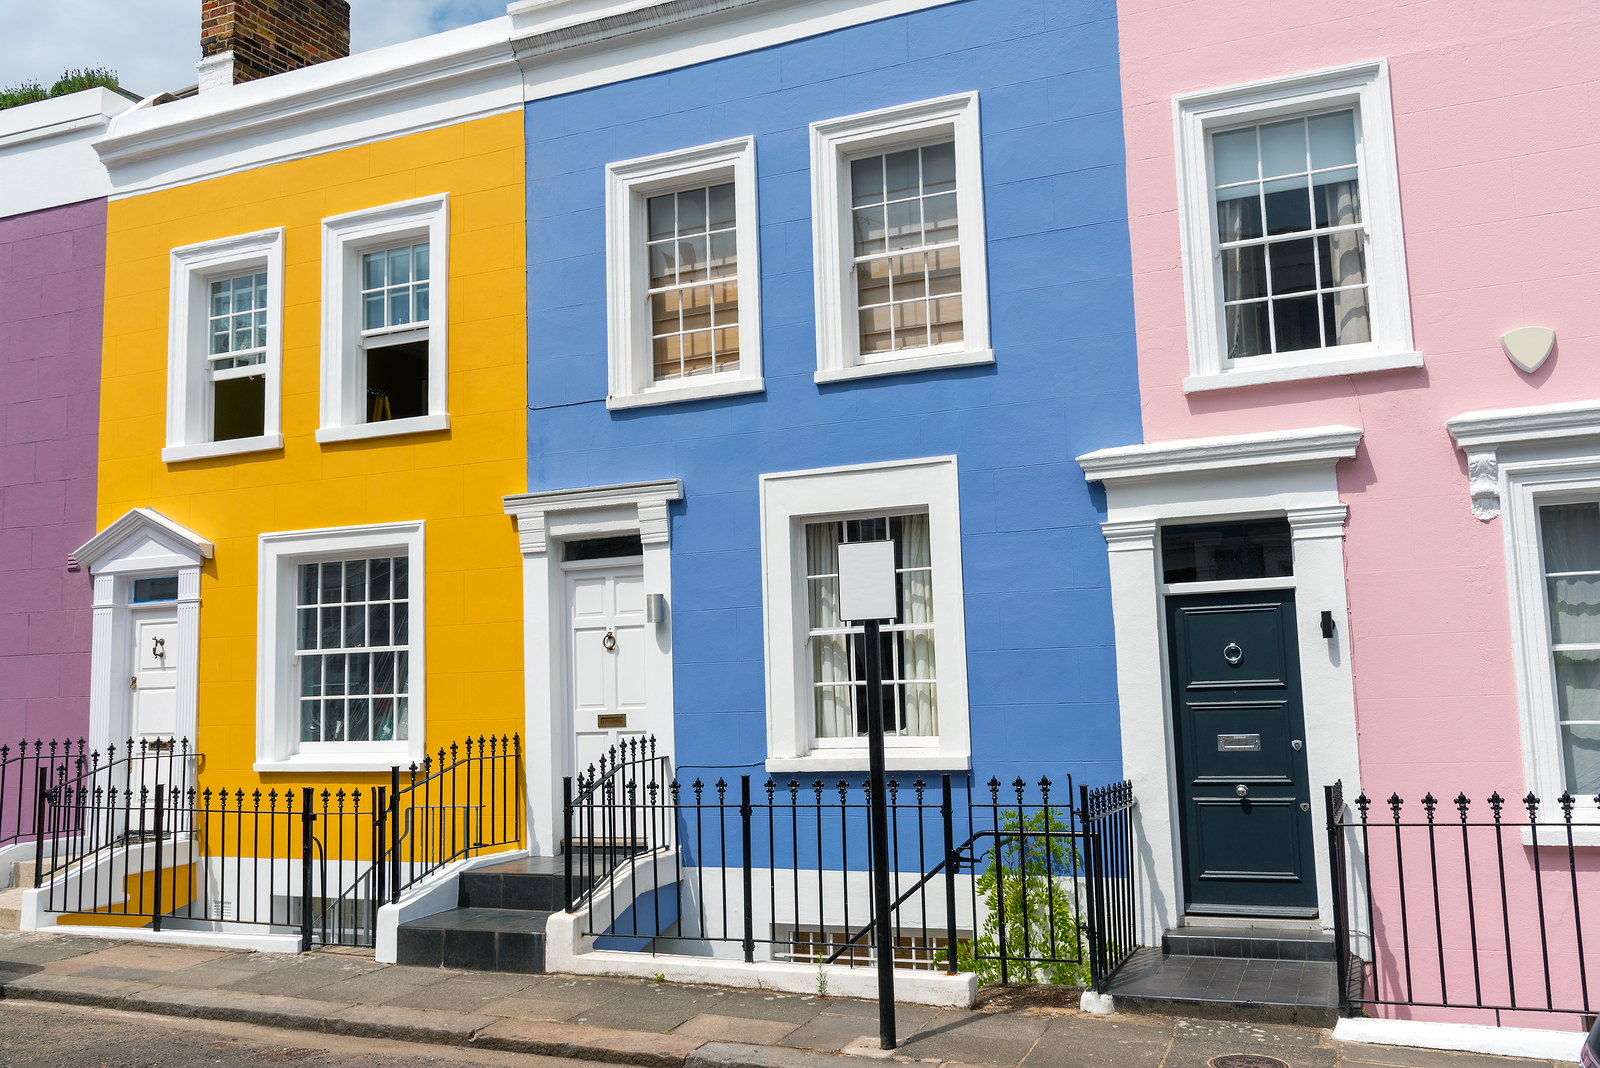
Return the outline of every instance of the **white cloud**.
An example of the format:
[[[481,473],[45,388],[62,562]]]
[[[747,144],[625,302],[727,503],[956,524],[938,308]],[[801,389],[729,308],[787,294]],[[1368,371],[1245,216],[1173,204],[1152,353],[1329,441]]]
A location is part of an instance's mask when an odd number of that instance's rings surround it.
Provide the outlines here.
[[[64,69],[102,66],[116,70],[124,87],[141,94],[180,89],[196,82],[195,62],[199,57],[199,0],[0,0],[0,87],[35,78],[48,87]],[[503,15],[505,0],[352,0],[352,50],[361,52]]]

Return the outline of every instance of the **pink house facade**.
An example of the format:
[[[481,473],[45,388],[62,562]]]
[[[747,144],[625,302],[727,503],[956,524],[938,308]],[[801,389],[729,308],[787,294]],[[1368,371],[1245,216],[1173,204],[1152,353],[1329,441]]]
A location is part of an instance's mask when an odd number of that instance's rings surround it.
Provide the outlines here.
[[[1087,478],[1105,486],[1126,770],[1139,796],[1147,945],[1181,925],[1230,924],[1332,931],[1345,913],[1369,1016],[1577,1030],[1580,1013],[1525,1011],[1600,1006],[1600,288],[1600,13],[1578,0],[1532,5],[1288,5],[1242,0],[1226,5],[1119,0],[1118,13],[1144,444],[1081,456]],[[1333,895],[1326,786],[1342,783],[1351,898],[1343,909]],[[1426,796],[1440,828],[1431,864]],[[1359,833],[1359,794],[1370,798],[1368,835]],[[1559,797],[1573,795],[1570,839]],[[1496,791],[1507,828],[1493,828]],[[1577,953],[1582,922],[1588,988]]]

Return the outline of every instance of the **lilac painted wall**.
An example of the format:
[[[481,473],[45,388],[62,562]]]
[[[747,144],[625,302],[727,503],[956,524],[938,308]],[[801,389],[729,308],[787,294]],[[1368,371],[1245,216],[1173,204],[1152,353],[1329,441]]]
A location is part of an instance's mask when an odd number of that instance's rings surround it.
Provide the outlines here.
[[[92,582],[86,572],[67,571],[67,556],[94,534],[99,385],[107,202],[98,199],[0,219],[0,743],[12,744],[21,737],[76,738],[88,733]]]

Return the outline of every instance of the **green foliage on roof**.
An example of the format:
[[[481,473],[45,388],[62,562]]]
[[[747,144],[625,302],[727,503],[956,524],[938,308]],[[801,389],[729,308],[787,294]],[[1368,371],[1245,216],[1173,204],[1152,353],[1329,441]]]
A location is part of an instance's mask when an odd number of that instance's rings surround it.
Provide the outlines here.
[[[47,91],[38,80],[28,79],[16,85],[0,88],[0,110],[23,105],[54,97],[58,97],[97,87],[102,87],[122,92],[116,72],[102,67],[65,70]]]

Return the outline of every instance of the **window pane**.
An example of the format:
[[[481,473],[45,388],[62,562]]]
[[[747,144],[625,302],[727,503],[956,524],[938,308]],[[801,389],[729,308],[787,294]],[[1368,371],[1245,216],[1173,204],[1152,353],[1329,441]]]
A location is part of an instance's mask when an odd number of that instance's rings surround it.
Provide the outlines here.
[[[348,602],[359,602],[365,600],[366,571],[367,567],[365,560],[346,562],[343,567],[343,601]]]
[[[959,236],[957,216],[957,198],[954,193],[924,199],[923,208],[926,243],[937,244],[955,241]]]
[[[368,605],[368,642],[370,646],[379,647],[388,645],[390,632],[389,623],[390,606],[386,604]]]
[[[330,700],[324,702],[324,741],[337,742],[347,740],[344,727],[344,708],[345,702],[341,700]]]
[[[344,615],[343,648],[361,648],[366,646],[365,623],[365,613],[360,606],[351,606],[345,610]]]
[[[410,247],[405,247],[389,250],[388,268],[389,274],[388,285],[393,286],[411,281],[410,262]]]
[[[854,209],[853,215],[853,225],[855,253],[858,257],[884,251],[884,208],[880,205]]]
[[[377,741],[385,741],[392,740],[394,736],[394,701],[390,698],[379,698],[372,701],[372,740]]]
[[[404,646],[409,644],[409,631],[408,624],[409,618],[408,603],[401,602],[393,604],[392,630],[393,628],[392,644],[396,646]]]
[[[713,234],[710,239],[710,273],[712,277],[726,277],[734,275],[737,270],[737,241],[736,232],[732,230]]]
[[[302,608],[298,610],[297,643],[297,649],[315,649],[317,645],[317,610],[313,608]]]
[[[681,296],[679,291],[675,291],[653,294],[651,298],[652,336],[659,336],[679,333],[680,327]]]
[[[853,203],[856,206],[879,203],[883,200],[883,159],[880,155],[856,160],[851,162],[851,172]]]
[[[1319,347],[1321,343],[1318,304],[1316,296],[1309,296],[1272,301],[1273,333],[1276,351],[1283,352]]]
[[[1552,638],[1554,644],[1600,644],[1600,573],[1587,576],[1550,578],[1546,580]]]
[[[1258,179],[1256,129],[1252,128],[1217,134],[1212,138],[1213,160],[1216,184],[1223,185]]]
[[[1295,119],[1287,121],[1260,126],[1260,145],[1263,177],[1300,173],[1307,170],[1307,159],[1304,120]]]
[[[1225,311],[1225,337],[1229,358],[1239,358],[1262,354],[1270,351],[1268,344],[1268,315],[1267,306],[1264,302],[1228,306]]]
[[[428,280],[430,269],[430,247],[428,243],[421,243],[413,247],[413,280],[419,282]]]
[[[955,165],[955,147],[953,141],[937,145],[925,146],[922,150],[922,178],[924,195],[939,193],[954,190],[956,182]]]
[[[1317,238],[1320,279],[1323,287],[1330,288],[1364,284],[1366,280],[1363,235],[1358,231],[1349,231]]]
[[[231,309],[231,282],[225,280],[211,283],[210,289],[211,295],[211,307],[210,316],[215,317],[228,314]]]
[[[383,558],[369,561],[369,595],[372,600],[387,600],[390,595],[390,560]]]
[[[408,693],[408,653],[403,651],[396,654],[396,692],[402,694]],[[406,708],[403,701],[400,708]]]
[[[1268,246],[1269,254],[1271,290],[1274,295],[1298,292],[1315,288],[1315,275],[1313,255],[1313,241],[1308,239],[1275,243]]]
[[[323,685],[325,694],[331,696],[342,696],[344,692],[344,676],[345,656],[341,654],[330,654],[322,657],[323,663]]]
[[[677,230],[680,235],[703,232],[706,228],[707,208],[707,192],[704,188],[677,193]]]
[[[1308,230],[1311,225],[1310,204],[1306,177],[1281,179],[1264,183],[1264,194],[1267,234],[1272,235]]]
[[[236,279],[233,297],[233,305],[232,309],[233,313],[247,312],[254,309],[254,290],[251,284],[251,280],[247,278]]]
[[[321,624],[320,647],[324,649],[339,649],[342,634],[341,617],[341,610],[337,607],[330,607],[321,609]]]
[[[1218,227],[1219,241],[1224,243],[1259,238],[1263,235],[1258,185],[1250,185],[1218,191]]]
[[[707,276],[708,258],[707,237],[703,235],[680,238],[677,243],[677,254],[679,262],[678,282],[691,282],[704,280]]]
[[[673,236],[676,229],[674,207],[675,199],[672,194],[652,197],[647,200],[647,208],[649,239],[653,241]]]
[[[919,152],[915,149],[886,154],[884,158],[886,198],[891,201],[918,195],[920,182]]]
[[[343,585],[342,574],[342,565],[336,561],[321,565],[321,600],[323,604],[337,603],[341,601]]]
[[[254,375],[249,377],[227,379],[212,383],[213,395],[213,440],[220,441],[259,436],[264,433],[265,389],[265,376]]]
[[[381,694],[391,694],[395,692],[394,682],[395,662],[395,652],[380,652],[373,655],[372,693]]]
[[[346,676],[346,692],[351,695],[360,695],[369,693],[370,677],[369,677],[371,654],[361,653],[347,655]]]
[[[1361,222],[1361,210],[1357,172],[1352,169],[1329,172],[1313,176],[1313,202],[1316,225],[1320,227],[1353,225]]]
[[[1563,722],[1562,737],[1568,789],[1581,794],[1600,793],[1600,723],[1574,723],[1566,721],[1600,721],[1600,650],[1554,653],[1559,716]]]
[[[380,329],[385,325],[384,316],[385,300],[384,295],[382,291],[366,295],[364,299],[364,308],[362,328],[365,330]]]
[[[316,742],[321,740],[321,717],[319,701],[301,701],[301,725],[300,740],[304,742]]]
[[[424,283],[413,286],[414,308],[413,321],[420,323],[428,321],[430,317],[429,304],[429,286]]]
[[[889,203],[885,210],[886,249],[893,250],[918,246],[923,243],[921,204],[920,199]]]
[[[368,717],[368,701],[364,699],[357,699],[348,701],[348,741],[368,741],[369,730]]]
[[[1224,300],[1231,301],[1263,297],[1267,295],[1265,263],[1265,249],[1261,246],[1249,246],[1238,249],[1226,250],[1222,253],[1222,265],[1224,288]]]
[[[1166,583],[1288,577],[1293,575],[1293,556],[1290,527],[1287,520],[1280,518],[1198,524],[1164,526],[1161,531],[1163,575]]]
[[[363,288],[368,290],[385,286],[385,266],[386,258],[383,252],[369,253],[363,255]]]
[[[1356,164],[1356,157],[1353,112],[1348,110],[1314,117],[1308,119],[1311,168],[1320,169]]]
[[[317,603],[318,578],[318,564],[303,564],[298,566],[298,605],[308,605]]]
[[[399,697],[396,702],[395,722],[394,731],[395,740],[403,741],[408,739],[408,699],[404,697]]]
[[[676,279],[676,265],[675,242],[671,240],[651,244],[648,250],[650,281],[650,286],[654,288],[673,284]]]
[[[300,696],[305,697],[321,697],[321,666],[322,658],[314,655],[301,657],[301,679]]]
[[[389,290],[388,325],[393,326],[411,323],[410,308],[410,288],[401,288]]]
[[[1324,332],[1325,343],[1330,346],[1356,344],[1370,342],[1371,337],[1366,288],[1342,290],[1323,295]]]
[[[392,560],[391,570],[393,587],[392,597],[396,600],[407,599],[409,595],[408,588],[408,559],[404,557],[397,557]]]
[[[929,343],[934,346],[962,341],[964,334],[964,325],[961,295],[938,298],[929,302]]]
[[[713,187],[709,191],[709,226],[713,229],[734,227],[736,220],[735,188],[733,182]]]
[[[1538,508],[1544,559],[1544,569],[1547,574],[1588,571],[1600,571],[1600,503],[1586,502],[1570,504],[1545,505]]]

